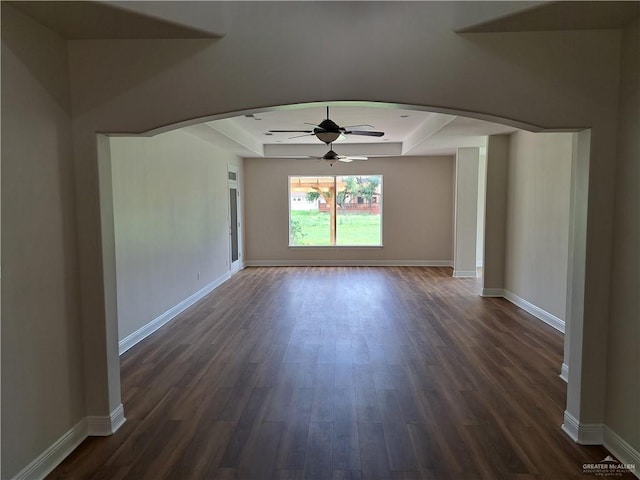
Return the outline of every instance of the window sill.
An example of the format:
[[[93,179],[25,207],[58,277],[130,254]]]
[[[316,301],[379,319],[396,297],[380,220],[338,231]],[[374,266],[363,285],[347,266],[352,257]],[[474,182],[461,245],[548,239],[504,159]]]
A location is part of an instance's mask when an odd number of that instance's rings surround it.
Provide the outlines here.
[[[320,245],[316,246],[312,245],[289,245],[288,248],[293,249],[339,249],[343,248],[348,249],[382,249],[384,245]]]

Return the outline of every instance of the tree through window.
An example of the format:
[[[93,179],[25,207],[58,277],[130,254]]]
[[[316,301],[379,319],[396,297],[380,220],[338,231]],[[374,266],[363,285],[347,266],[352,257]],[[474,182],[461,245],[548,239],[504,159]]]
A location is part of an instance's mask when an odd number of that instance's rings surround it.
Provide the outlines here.
[[[382,175],[353,175],[351,176],[289,176],[289,246],[382,246]]]

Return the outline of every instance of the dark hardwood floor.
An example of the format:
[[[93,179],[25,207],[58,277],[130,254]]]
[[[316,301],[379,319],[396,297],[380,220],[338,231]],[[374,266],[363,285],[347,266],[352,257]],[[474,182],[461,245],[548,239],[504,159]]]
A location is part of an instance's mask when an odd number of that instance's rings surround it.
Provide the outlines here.
[[[582,473],[582,463],[598,463],[608,454],[604,448],[577,446],[561,430],[567,385],[557,376],[562,362],[563,335],[502,299],[482,299],[479,280],[452,278],[450,268],[387,267],[383,268],[311,268],[250,268],[243,270],[204,299],[122,356],[122,393],[127,423],[112,437],[89,438],[47,478],[52,479],[258,479],[387,479],[520,479],[566,479],[593,478]]]

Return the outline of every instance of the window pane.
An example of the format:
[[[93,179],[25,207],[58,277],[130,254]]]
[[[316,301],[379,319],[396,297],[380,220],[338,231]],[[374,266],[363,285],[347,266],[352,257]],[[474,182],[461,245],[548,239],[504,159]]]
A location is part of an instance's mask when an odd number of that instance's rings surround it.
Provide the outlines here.
[[[330,210],[331,194],[335,189],[335,177],[290,177],[290,197],[289,246],[326,246],[331,245],[330,228]]]
[[[382,214],[382,175],[367,175],[365,176],[323,176],[289,177],[289,246],[381,246]]]
[[[336,239],[336,245],[349,246],[381,246],[382,207],[382,177],[378,175],[370,175],[368,176],[347,176],[337,177]]]

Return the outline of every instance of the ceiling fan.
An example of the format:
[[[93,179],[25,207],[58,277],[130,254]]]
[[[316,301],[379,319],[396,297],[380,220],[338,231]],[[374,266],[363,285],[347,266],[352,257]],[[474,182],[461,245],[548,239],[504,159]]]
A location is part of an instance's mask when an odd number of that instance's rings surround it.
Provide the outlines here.
[[[331,166],[333,166],[336,162],[340,162],[349,163],[355,160],[368,160],[368,157],[364,156],[345,156],[337,154],[336,152],[332,150],[332,144],[330,150],[326,154],[321,157],[309,157],[312,158],[319,159],[323,160]]]
[[[353,125],[341,127],[334,122],[329,118],[329,108],[327,105],[327,118],[319,124],[313,124],[305,122],[305,124],[314,126],[313,130],[269,130],[270,133],[301,133],[305,134],[290,138],[295,138],[310,135],[314,135],[320,140],[328,145],[332,143],[342,135],[355,135],[379,137],[384,136],[384,132],[365,130],[354,130],[354,128],[368,127],[373,128],[373,126],[364,124],[360,125]]]

